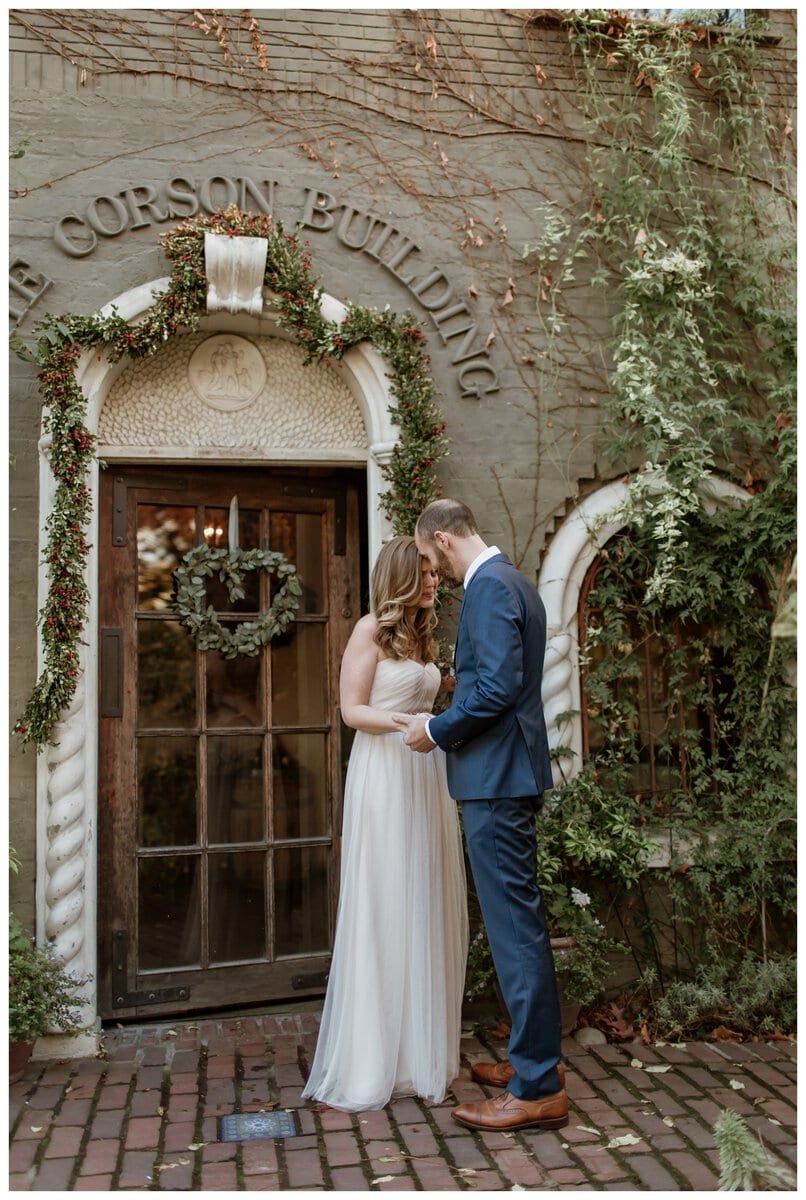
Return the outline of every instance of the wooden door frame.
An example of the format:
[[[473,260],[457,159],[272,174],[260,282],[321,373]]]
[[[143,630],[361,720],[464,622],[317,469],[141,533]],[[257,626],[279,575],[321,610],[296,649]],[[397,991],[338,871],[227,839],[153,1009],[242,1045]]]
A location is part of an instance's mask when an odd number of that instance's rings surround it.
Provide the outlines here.
[[[220,484],[237,487],[242,507],[250,507],[249,490],[264,503],[268,491],[297,508],[322,512],[325,517],[329,644],[326,671],[331,732],[328,742],[328,777],[332,800],[329,846],[329,930],[331,947],[338,895],[343,765],[341,761],[343,735],[338,706],[338,666],[355,619],[360,613],[365,582],[355,563],[363,561],[360,472],[307,468],[233,472],[228,463],[215,466],[187,464],[167,473],[158,463],[150,471],[143,466],[120,468],[102,482],[99,510],[99,561],[105,568],[99,577],[99,622],[101,639],[112,636],[107,653],[123,655],[131,667],[118,683],[101,652],[99,711],[99,749],[106,766],[99,779],[98,797],[99,873],[103,878],[131,839],[136,776],[127,738],[136,734],[135,628],[136,624],[137,551],[130,541],[137,527],[136,505],[146,503],[181,504],[184,490],[195,507],[204,491],[215,491]],[[99,896],[99,1007],[105,1019],[138,1018],[221,1007],[219,991],[223,974],[238,969],[241,989],[237,1005],[321,994],[331,951],[247,966],[221,965],[201,974],[190,969],[167,970],[136,976],[129,933],[137,928],[136,893],[127,898],[126,881],[115,880],[109,891],[106,905]],[[121,587],[128,594],[131,611],[118,627]],[[126,853],[126,877],[136,889],[133,860]],[[272,990],[269,996],[266,975],[271,974]]]

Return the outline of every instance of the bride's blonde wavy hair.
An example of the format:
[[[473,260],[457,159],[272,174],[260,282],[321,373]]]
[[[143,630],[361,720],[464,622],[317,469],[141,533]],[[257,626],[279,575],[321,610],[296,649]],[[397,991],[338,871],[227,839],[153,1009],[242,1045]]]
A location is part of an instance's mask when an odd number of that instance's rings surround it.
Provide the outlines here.
[[[411,615],[405,611],[416,605],[423,588],[422,560],[413,537],[404,535],[393,538],[382,546],[372,572],[373,610],[379,624],[375,639],[386,656],[395,659],[417,658],[424,662],[437,661],[437,650],[433,635],[437,620],[433,608],[419,608]]]

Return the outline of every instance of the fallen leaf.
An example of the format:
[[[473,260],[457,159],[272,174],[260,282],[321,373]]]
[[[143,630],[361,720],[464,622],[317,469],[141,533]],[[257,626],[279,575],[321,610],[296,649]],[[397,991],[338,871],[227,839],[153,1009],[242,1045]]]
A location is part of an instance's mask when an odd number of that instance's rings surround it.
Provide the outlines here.
[[[662,1122],[670,1128],[675,1128],[674,1122],[672,1118],[667,1116],[667,1117],[662,1118]]]
[[[455,1168],[457,1174],[464,1175],[473,1175],[477,1173],[476,1169],[464,1167],[460,1168]]]
[[[723,1024],[713,1030],[709,1036],[709,1040],[714,1040],[740,1042],[743,1040],[743,1036],[740,1032],[726,1028]]]
[[[467,291],[471,298],[477,299],[479,295],[479,291],[474,284],[468,285]]]
[[[645,1070],[649,1073],[664,1073],[671,1070],[671,1065],[667,1064],[663,1065],[651,1065],[646,1067]]]
[[[636,1058],[632,1058],[630,1064],[632,1068],[639,1069],[643,1069],[644,1065],[641,1060]]]
[[[370,1181],[371,1185],[389,1182],[393,1181],[395,1177],[391,1175],[387,1175],[383,1176],[374,1178]]]
[[[159,1116],[164,1116],[165,1112],[165,1110],[164,1106],[158,1106],[157,1108],[157,1112]]]
[[[599,1136],[600,1132],[598,1129],[581,1125],[578,1125],[576,1128],[581,1131],[588,1132],[593,1134]]]
[[[517,1184],[513,1184],[510,1190],[517,1191],[522,1191],[526,1190],[522,1185],[515,1183]]]
[[[780,1126],[781,1126],[782,1123],[778,1120],[773,1118],[767,1118],[769,1122],[775,1125]]]
[[[606,1011],[602,1011],[597,1014],[596,1026],[608,1035],[608,1039],[612,1041],[633,1041],[635,1037],[635,1030],[632,1021],[625,1016],[627,1005],[626,996],[621,996],[618,1001],[611,1001]]]
[[[187,1149],[191,1151],[197,1151],[209,1143],[205,1142],[198,1143],[193,1143],[188,1145]]]
[[[379,1157],[378,1161],[386,1163],[390,1162],[394,1162],[401,1161],[408,1156],[401,1154],[390,1156],[383,1156]]]
[[[753,1103],[755,1107],[756,1106],[766,1103],[771,1097],[760,1096],[753,1099]]]
[[[160,1172],[172,1169],[178,1166],[180,1164],[177,1162],[173,1162],[171,1163],[166,1163],[158,1165],[156,1169]]]
[[[606,1148],[616,1148],[638,1144],[642,1139],[631,1134],[621,1136],[611,1139]]]
[[[33,1132],[39,1132],[41,1131],[43,1127],[37,1127],[31,1126],[30,1129]]]
[[[745,1083],[734,1079],[729,1080],[729,1085],[732,1089],[737,1090],[741,1090],[745,1088]]]

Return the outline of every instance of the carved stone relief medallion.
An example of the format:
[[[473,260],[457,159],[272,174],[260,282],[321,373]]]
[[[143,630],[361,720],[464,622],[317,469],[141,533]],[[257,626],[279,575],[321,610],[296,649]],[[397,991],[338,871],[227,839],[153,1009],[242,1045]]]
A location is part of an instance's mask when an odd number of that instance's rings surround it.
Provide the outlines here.
[[[257,347],[249,340],[239,335],[219,334],[206,339],[196,348],[188,364],[188,376],[194,392],[207,405],[218,410],[227,412],[239,410],[251,404],[261,392],[266,380],[266,365]]]

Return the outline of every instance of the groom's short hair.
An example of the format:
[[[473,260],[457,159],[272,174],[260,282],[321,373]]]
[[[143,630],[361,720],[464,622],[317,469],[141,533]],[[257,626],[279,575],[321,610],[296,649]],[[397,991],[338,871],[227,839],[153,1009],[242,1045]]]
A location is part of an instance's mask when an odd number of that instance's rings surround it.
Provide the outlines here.
[[[433,541],[436,532],[441,531],[460,537],[466,537],[478,534],[478,529],[472,512],[468,506],[459,500],[442,498],[430,503],[421,513],[416,526],[416,534],[428,541]]]

